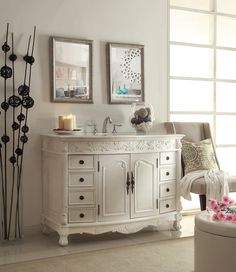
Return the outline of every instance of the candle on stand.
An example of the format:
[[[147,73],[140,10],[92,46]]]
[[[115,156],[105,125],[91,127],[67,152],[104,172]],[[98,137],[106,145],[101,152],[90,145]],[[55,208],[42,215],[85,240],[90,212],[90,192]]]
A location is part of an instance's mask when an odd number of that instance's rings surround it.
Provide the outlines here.
[[[73,130],[74,128],[74,119],[72,115],[68,115],[70,116],[66,116],[64,119],[64,130]]]
[[[71,114],[70,115],[64,116],[58,116],[58,129],[61,130],[73,130],[77,128],[76,120],[76,116]]]

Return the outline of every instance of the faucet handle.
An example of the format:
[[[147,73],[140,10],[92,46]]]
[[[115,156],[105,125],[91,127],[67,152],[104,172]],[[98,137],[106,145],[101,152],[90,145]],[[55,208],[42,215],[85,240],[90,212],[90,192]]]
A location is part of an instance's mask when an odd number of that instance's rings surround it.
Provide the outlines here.
[[[90,124],[87,126],[93,127],[93,134],[96,134],[97,133],[97,129],[96,124]]]
[[[121,124],[113,124],[113,129],[112,133],[114,134],[117,133],[116,128],[117,127],[121,127],[123,125]]]

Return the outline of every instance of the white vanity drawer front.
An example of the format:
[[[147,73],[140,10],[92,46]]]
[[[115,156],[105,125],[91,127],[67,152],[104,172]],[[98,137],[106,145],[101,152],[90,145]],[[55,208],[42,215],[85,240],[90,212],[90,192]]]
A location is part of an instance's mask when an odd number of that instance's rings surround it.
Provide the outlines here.
[[[160,184],[160,195],[161,199],[162,197],[166,197],[171,196],[176,194],[176,183],[174,182],[168,182]]]
[[[176,163],[176,152],[161,152],[160,155],[160,164],[163,165],[168,164],[172,164]]]
[[[94,186],[94,174],[92,173],[82,173],[84,172],[77,173],[79,172],[74,173],[70,172],[72,173],[69,173],[69,186]]]
[[[94,191],[78,190],[72,189],[70,190],[69,191],[69,205],[81,204],[86,205],[95,204],[95,193]]]
[[[69,217],[68,219],[69,223],[74,223],[91,222],[95,222],[96,220],[96,209],[94,208],[89,208],[83,207],[85,208],[70,208],[69,211]]]
[[[170,198],[168,199],[160,200],[160,213],[165,213],[176,210],[176,199],[174,198]]]
[[[161,168],[160,171],[160,181],[162,181],[176,179],[176,168],[174,167],[164,167],[166,168]]]
[[[94,157],[91,155],[69,155],[69,168],[72,169],[92,169],[94,166]]]

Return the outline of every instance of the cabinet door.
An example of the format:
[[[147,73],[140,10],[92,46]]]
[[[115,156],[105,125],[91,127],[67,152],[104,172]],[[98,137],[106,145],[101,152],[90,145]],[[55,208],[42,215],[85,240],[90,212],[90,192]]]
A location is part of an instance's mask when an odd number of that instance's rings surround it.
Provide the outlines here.
[[[99,158],[100,167],[99,174],[99,202],[100,208],[99,221],[110,221],[126,219],[130,219],[129,210],[129,196],[127,193],[127,174],[129,170],[129,163],[130,155],[100,155]]]
[[[158,185],[157,187],[158,182],[157,171],[157,163],[158,153],[152,153],[148,154],[131,154],[131,175],[133,178],[134,185],[133,188],[133,193],[131,190],[131,218],[134,218],[154,215],[158,212],[157,201],[157,191]]]

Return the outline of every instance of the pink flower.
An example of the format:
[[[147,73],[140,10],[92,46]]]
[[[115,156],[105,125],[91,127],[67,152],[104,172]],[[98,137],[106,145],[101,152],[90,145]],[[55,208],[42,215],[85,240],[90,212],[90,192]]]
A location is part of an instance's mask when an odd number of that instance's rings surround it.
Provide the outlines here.
[[[229,198],[228,196],[224,196],[221,202],[220,201],[220,206],[221,208],[225,208],[230,206],[234,204],[235,203],[233,199]]]
[[[230,199],[228,196],[224,196],[222,200],[222,202],[226,203],[227,205],[229,203]]]
[[[219,211],[219,206],[217,201],[213,199],[211,199],[210,202],[211,209],[216,212]]]
[[[214,212],[216,212],[220,211],[220,209],[218,205],[216,204],[217,205],[212,205],[211,208]]]
[[[219,221],[219,219],[216,214],[213,214],[212,220],[213,219],[215,221]]]
[[[225,220],[229,221],[233,221],[234,217],[232,214],[226,214],[225,216]]]
[[[220,205],[220,209],[226,208],[228,205],[227,203],[221,202],[220,203],[219,207]]]
[[[210,199],[209,202],[210,200],[210,205],[213,206],[218,205],[218,202],[214,199]]]
[[[221,220],[225,220],[226,216],[225,215],[222,211],[218,211],[217,214],[216,214],[218,219]]]
[[[235,224],[236,222],[236,215],[233,215],[233,220],[232,220]]]

